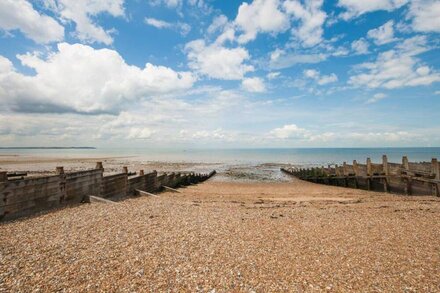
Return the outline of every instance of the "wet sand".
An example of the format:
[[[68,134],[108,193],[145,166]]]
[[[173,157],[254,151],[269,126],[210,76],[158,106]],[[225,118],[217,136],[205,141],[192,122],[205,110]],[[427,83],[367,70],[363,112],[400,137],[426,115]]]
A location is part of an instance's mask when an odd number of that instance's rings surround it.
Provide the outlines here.
[[[440,199],[433,197],[406,197],[314,184],[293,179],[288,182],[224,182],[208,181],[202,184],[181,189],[182,193],[162,193],[157,197],[142,197],[130,199],[114,204],[84,204],[13,222],[0,224],[0,292],[60,291],[73,292],[99,291],[110,292],[161,292],[165,291],[218,292],[440,292]]]

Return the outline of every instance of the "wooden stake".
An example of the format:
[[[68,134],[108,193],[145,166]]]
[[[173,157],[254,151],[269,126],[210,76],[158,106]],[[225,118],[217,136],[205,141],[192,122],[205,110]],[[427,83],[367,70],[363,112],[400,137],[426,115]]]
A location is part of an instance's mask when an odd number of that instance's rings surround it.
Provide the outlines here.
[[[56,168],[56,174],[59,175],[64,174],[64,168],[61,166],[57,167]]]
[[[372,174],[372,169],[371,158],[367,158],[366,162],[367,166],[367,176],[371,176]]]
[[[6,171],[0,171],[0,182],[6,182],[8,180],[7,173]]]
[[[383,155],[382,157],[383,173],[387,176],[389,175],[389,171],[388,160],[386,155]]]

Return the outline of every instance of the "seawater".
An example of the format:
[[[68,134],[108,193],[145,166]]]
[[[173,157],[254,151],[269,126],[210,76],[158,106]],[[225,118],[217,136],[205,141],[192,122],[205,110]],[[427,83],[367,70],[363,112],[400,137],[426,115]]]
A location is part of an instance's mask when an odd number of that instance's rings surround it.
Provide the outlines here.
[[[410,148],[278,148],[244,149],[160,149],[138,148],[108,148],[86,149],[0,149],[0,155],[14,155],[31,156],[54,157],[130,157],[144,161],[184,162],[201,163],[213,163],[237,165],[254,165],[272,163],[276,164],[315,165],[340,164],[345,161],[351,164],[352,160],[356,160],[360,163],[365,163],[366,158],[370,157],[373,162],[381,162],[383,154],[387,154],[389,162],[401,163],[402,156],[408,156],[409,161],[413,162],[430,161],[434,157],[440,159],[440,147],[412,147]]]

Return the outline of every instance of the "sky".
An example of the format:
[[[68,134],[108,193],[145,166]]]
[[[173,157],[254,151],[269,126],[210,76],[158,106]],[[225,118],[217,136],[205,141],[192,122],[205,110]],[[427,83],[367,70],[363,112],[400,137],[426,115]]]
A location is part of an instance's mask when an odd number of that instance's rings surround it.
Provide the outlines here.
[[[187,0],[0,0],[0,146],[62,146],[200,148],[209,147],[232,148],[265,147],[379,147],[440,146],[440,1],[430,0],[312,0],[252,0],[245,1]]]

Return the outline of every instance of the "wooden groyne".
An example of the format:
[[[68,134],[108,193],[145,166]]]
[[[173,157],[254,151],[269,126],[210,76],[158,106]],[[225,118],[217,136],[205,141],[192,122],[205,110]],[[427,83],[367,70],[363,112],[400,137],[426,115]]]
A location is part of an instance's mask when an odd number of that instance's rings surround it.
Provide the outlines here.
[[[164,186],[175,188],[205,181],[216,174],[215,170],[207,174],[203,174],[191,172],[176,172],[159,174],[155,171],[145,174],[142,169],[138,174],[128,172],[127,166],[123,168],[123,172],[114,175],[104,176],[103,164],[99,161],[94,169],[77,172],[65,173],[63,167],[56,167],[56,175],[26,178],[26,174],[20,174],[18,179],[12,180],[10,174],[16,173],[0,172],[0,220],[8,220],[30,215],[46,210],[88,201],[90,196],[106,199],[118,200],[128,196],[138,195],[140,192],[153,193],[163,190]]]
[[[387,156],[383,155],[381,163],[373,163],[369,157],[364,165],[354,160],[352,166],[344,162],[342,166],[334,165],[334,166],[307,168],[282,168],[281,171],[294,176],[300,179],[316,183],[362,189],[376,191],[387,192],[410,195],[429,195],[440,196],[440,166],[437,159],[433,158],[431,162],[418,162],[420,163],[409,162],[407,156],[403,156],[401,164],[392,163],[388,162]]]

